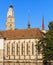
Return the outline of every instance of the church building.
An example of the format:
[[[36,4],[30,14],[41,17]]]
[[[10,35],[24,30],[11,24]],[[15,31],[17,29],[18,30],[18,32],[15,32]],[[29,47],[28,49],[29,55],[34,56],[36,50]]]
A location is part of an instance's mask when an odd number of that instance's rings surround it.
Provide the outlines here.
[[[0,31],[0,65],[42,65],[42,54],[38,54],[37,47],[36,49],[36,45],[38,42],[40,38],[41,40],[42,36],[42,31],[44,31],[45,33],[44,28],[44,20],[43,18],[42,30],[41,30],[38,28],[30,28],[30,19],[28,22],[28,28],[26,29],[15,29],[15,23],[14,25],[15,21],[14,12],[13,7],[11,4],[10,6],[7,13],[6,26],[6,30],[2,31]]]

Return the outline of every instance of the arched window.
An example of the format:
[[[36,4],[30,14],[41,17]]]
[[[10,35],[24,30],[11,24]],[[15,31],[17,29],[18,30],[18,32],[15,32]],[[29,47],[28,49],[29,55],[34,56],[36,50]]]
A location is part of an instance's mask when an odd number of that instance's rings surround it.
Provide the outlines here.
[[[25,42],[26,41],[22,42],[25,43]]]
[[[32,55],[34,55],[34,45],[32,41]]]
[[[18,43],[17,42],[16,49],[16,53],[18,56],[20,52],[20,48]]]
[[[21,54],[24,55],[25,53],[25,47],[23,42],[21,45]]]
[[[30,39],[29,42],[30,44]]]
[[[12,45],[12,55],[15,55],[15,42],[13,42]]]
[[[27,45],[27,50],[26,48],[27,52],[27,55],[29,55],[30,51],[30,47],[28,43],[27,43],[26,47]]]
[[[10,42],[8,42],[7,45],[7,56],[11,55],[10,54]]]

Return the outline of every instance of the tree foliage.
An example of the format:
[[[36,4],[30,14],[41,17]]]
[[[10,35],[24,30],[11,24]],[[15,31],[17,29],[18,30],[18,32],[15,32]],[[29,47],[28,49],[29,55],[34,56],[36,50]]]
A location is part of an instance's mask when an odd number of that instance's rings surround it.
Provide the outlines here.
[[[51,22],[50,22],[48,26],[49,28],[49,29],[45,35],[45,36],[42,37],[39,41],[37,45],[38,53],[40,53],[41,52],[43,56],[43,60],[44,64],[45,65],[46,62],[52,60],[53,60],[53,21]]]

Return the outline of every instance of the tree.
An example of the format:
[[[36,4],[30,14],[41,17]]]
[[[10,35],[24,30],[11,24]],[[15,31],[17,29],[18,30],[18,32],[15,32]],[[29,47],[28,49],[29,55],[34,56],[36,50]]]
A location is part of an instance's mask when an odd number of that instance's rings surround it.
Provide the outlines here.
[[[53,61],[53,21],[51,22],[50,22],[48,26],[49,28],[48,32],[43,36],[42,37],[39,41],[37,45],[38,53],[40,53],[41,51],[43,58],[43,64],[46,65],[47,65],[48,60],[50,62],[52,59]],[[48,64],[50,65],[50,63]]]

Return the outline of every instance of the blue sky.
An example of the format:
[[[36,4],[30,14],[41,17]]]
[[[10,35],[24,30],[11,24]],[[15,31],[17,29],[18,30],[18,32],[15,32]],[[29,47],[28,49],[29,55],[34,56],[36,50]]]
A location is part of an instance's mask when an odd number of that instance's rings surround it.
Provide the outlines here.
[[[50,21],[53,21],[53,0],[0,0],[0,30],[5,30],[6,28],[6,21],[8,9],[11,3],[13,5],[14,9],[15,23],[15,28],[20,29],[27,28],[28,22],[28,13],[30,13],[30,20],[31,28],[40,28],[41,30],[42,22],[42,16],[44,16],[45,29],[47,30],[48,29],[48,25]]]

